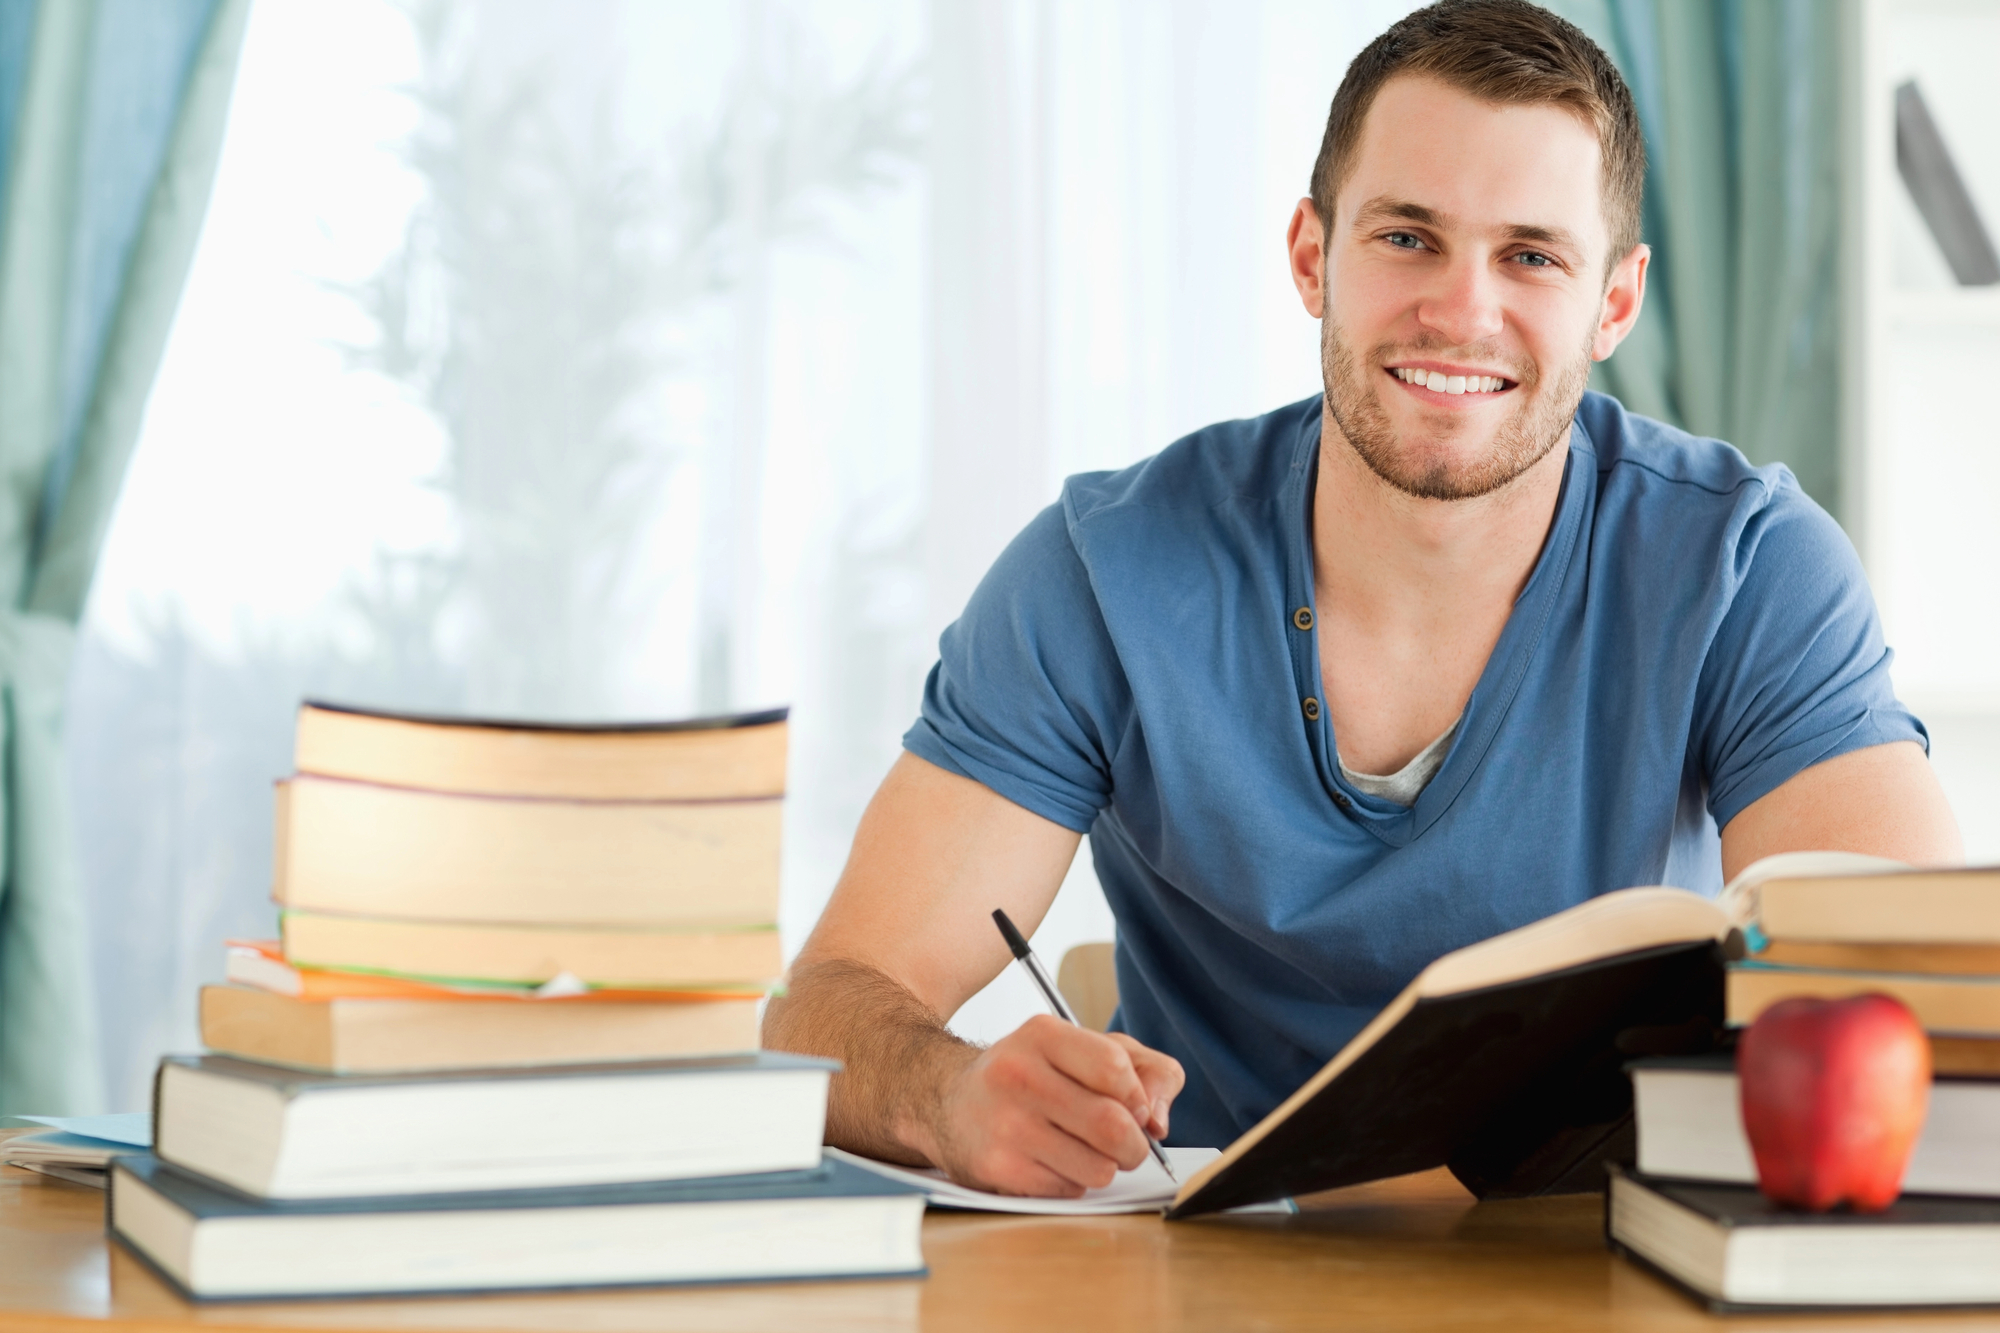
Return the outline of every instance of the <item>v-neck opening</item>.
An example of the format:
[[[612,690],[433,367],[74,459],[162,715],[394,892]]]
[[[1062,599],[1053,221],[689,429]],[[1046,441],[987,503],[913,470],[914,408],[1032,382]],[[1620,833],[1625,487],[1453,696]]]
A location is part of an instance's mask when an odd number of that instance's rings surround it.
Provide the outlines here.
[[[1317,629],[1292,634],[1292,662],[1299,698],[1313,703],[1301,712],[1319,775],[1335,814],[1353,821],[1390,846],[1403,846],[1420,836],[1451,806],[1490,749],[1534,659],[1573,563],[1576,542],[1592,491],[1594,451],[1579,412],[1575,417],[1554,515],[1536,561],[1459,716],[1457,734],[1438,769],[1412,806],[1406,808],[1360,790],[1340,775],[1330,709],[1318,703],[1323,691]],[[1316,606],[1313,572],[1313,510],[1324,407],[1317,408],[1301,424],[1300,439],[1288,477],[1285,510],[1290,518],[1287,594],[1292,608]]]

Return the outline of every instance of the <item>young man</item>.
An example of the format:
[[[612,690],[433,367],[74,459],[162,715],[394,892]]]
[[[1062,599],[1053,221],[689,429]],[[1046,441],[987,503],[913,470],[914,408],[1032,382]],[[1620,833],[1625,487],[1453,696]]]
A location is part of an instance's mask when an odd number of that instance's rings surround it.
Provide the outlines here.
[[[827,1125],[831,1142],[1009,1192],[1072,1196],[1147,1155],[1142,1130],[1182,1143],[1227,1144],[1316,1070],[1423,966],[1441,954],[1626,885],[1666,882],[1712,891],[1750,861],[1777,851],[1838,847],[1931,864],[1959,859],[1958,830],[1927,763],[1923,728],[1895,699],[1873,604],[1851,545],[1781,467],[1753,468],[1733,448],[1647,421],[1584,389],[1591,362],[1609,357],[1639,316],[1650,254],[1638,236],[1644,152],[1629,93],[1603,53],[1571,26],[1519,0],[1448,0],[1400,21],[1354,61],[1336,97],[1312,184],[1287,233],[1293,281],[1322,330],[1324,398],[1199,432],[1125,472],[1081,476],[1012,543],[943,640],[917,725],[863,821],[844,877],[765,1026],[768,1045],[842,1058]],[[1039,1017],[987,1050],[957,1041],[942,1023],[1009,961],[988,914],[1000,906],[1026,929],[1040,922],[1085,831],[1118,927],[1119,1032],[1103,1037]]]

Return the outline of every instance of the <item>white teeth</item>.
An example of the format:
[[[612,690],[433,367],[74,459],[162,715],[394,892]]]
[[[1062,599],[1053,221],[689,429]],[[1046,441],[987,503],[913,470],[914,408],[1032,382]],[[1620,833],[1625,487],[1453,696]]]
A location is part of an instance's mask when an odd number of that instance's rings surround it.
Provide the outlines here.
[[[1490,393],[1500,391],[1506,382],[1501,378],[1490,376],[1447,376],[1439,372],[1429,372],[1416,368],[1394,368],[1392,372],[1399,380],[1443,394]]]

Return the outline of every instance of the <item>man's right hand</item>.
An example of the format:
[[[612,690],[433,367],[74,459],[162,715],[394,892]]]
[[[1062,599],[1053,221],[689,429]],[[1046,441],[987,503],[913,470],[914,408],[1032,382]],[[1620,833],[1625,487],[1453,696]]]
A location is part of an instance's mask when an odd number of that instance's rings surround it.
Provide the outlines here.
[[[1013,961],[990,916],[999,907],[1031,935],[1051,906],[1077,851],[1081,835],[1017,805],[982,784],[906,753],[900,757],[864,815],[842,880],[790,970],[787,994],[772,999],[764,1018],[765,1047],[837,1059],[845,1066],[828,1088],[826,1142],[881,1160],[938,1167],[965,1184],[1022,1195],[1069,1198],[1110,1182],[1120,1167],[1136,1167],[1149,1155],[1142,1128],[1164,1136],[1170,1104],[1185,1082],[1179,1063],[1122,1035],[1107,1035],[1039,1016],[988,1049],[973,1047],[949,1031],[946,1020]]]
[[[1122,1034],[1104,1034],[1039,1015],[967,1063],[941,1092],[927,1154],[955,1180],[979,1188],[1017,1195],[1072,1198],[1110,1183],[1118,1170],[1136,1168],[1150,1156],[1145,1136],[1165,1137],[1170,1104],[1185,1082],[1179,1062]]]

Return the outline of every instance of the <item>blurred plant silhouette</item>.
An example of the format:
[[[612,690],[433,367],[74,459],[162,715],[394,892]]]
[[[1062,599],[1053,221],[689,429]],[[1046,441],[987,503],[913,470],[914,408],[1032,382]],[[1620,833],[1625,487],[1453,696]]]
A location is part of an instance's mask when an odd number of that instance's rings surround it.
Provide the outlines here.
[[[830,239],[826,209],[896,184],[922,146],[917,71],[874,64],[840,85],[796,28],[745,61],[712,122],[684,129],[664,155],[626,147],[600,90],[561,85],[542,68],[511,68],[490,54],[476,6],[432,0],[412,7],[423,71],[409,93],[421,116],[405,153],[426,189],[399,247],[372,277],[348,290],[375,330],[373,341],[349,349],[355,366],[384,374],[443,425],[448,453],[437,481],[457,517],[459,541],[449,552],[381,553],[386,569],[353,601],[375,640],[413,650],[430,634],[434,651],[458,664],[465,707],[478,712],[587,717],[605,706],[608,664],[618,661],[622,597],[648,576],[637,557],[675,453],[658,429],[661,386],[688,369],[686,326],[755,276],[773,244]],[[710,504],[703,576],[728,581],[746,504]],[[761,345],[762,301],[735,320],[734,337]],[[729,451],[712,439],[703,451],[708,469],[727,475]],[[759,447],[737,430],[734,450]]]
[[[136,647],[86,635],[77,652],[69,758],[94,938],[111,1094],[118,1106],[140,1106],[155,1053],[194,1045],[193,987],[219,973],[224,937],[270,934],[271,780],[289,770],[294,707],[306,695],[408,710],[551,718],[598,718],[616,710],[615,675],[633,614],[670,577],[715,583],[702,605],[725,606],[738,591],[739,524],[754,520],[756,496],[728,492],[703,506],[700,570],[651,569],[648,558],[672,469],[699,454],[705,472],[730,474],[734,455],[762,444],[741,422],[705,423],[699,439],[671,439],[662,400],[673,384],[697,381],[723,404],[760,396],[765,386],[728,383],[761,368],[764,269],[773,246],[839,244],[839,212],[905,181],[923,145],[921,66],[874,60],[843,81],[804,30],[781,26],[728,81],[712,114],[644,141],[616,119],[616,70],[541,58],[521,7],[461,0],[419,0],[406,8],[422,60],[409,88],[416,128],[399,150],[423,188],[397,245],[377,270],[359,283],[325,283],[365,316],[368,335],[341,346],[351,372],[381,375],[442,428],[444,460],[432,482],[450,503],[455,537],[433,550],[377,548],[370,568],[346,584],[336,620],[293,632],[241,627],[228,647],[206,641],[171,602],[142,608]],[[686,646],[727,668],[731,620],[719,613]],[[615,7],[603,0],[566,11],[563,31],[606,27]],[[869,617],[854,616],[859,669],[867,670]]]

